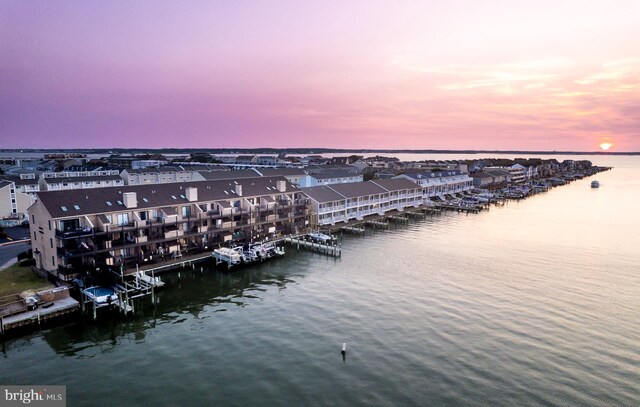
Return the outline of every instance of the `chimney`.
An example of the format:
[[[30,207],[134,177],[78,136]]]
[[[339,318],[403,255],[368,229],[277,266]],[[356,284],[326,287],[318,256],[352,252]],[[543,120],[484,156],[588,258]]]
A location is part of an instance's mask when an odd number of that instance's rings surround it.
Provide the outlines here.
[[[235,184],[235,191],[238,196],[242,196],[242,185],[240,184]]]
[[[282,180],[280,180],[276,182],[276,187],[279,192],[286,192],[286,181]]]
[[[198,200],[198,195],[197,188],[195,187],[187,187],[185,191],[185,195],[188,201],[190,202],[194,202]]]
[[[123,202],[126,208],[136,208],[137,206],[137,196],[136,192],[127,192],[122,194],[123,196]]]

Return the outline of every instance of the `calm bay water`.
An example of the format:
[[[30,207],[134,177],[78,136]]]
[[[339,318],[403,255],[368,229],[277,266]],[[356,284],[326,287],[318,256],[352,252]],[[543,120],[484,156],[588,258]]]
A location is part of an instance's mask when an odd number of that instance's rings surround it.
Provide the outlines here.
[[[343,236],[343,258],[335,259],[289,248],[285,258],[230,274],[208,270],[165,275],[170,284],[158,294],[158,304],[139,302],[134,319],[71,324],[4,342],[0,356],[0,384],[66,384],[71,405],[484,405],[638,405],[640,398],[640,217],[636,211],[640,200],[640,157],[593,157],[594,164],[616,166],[614,170],[476,215],[447,214],[359,237]],[[345,362],[339,355],[343,341],[349,345]],[[601,189],[590,189],[589,182],[596,177],[601,183]]]

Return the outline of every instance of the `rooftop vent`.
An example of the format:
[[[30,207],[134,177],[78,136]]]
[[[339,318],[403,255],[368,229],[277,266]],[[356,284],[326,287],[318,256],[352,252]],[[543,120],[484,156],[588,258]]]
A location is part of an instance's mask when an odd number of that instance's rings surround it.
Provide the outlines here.
[[[137,206],[137,193],[135,192],[128,192],[123,194],[123,198],[125,207],[128,208],[136,208]]]
[[[186,198],[189,202],[193,202],[198,200],[198,192],[196,187],[187,187],[185,191]]]

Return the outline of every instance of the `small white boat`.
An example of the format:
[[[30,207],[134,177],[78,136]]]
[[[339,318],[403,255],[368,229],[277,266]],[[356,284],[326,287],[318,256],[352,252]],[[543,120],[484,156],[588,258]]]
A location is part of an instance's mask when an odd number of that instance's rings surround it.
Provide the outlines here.
[[[282,256],[285,254],[284,248],[276,246],[274,243],[270,242],[266,243],[264,243],[263,246],[264,250],[266,251],[267,257]]]
[[[591,188],[599,188],[600,184],[599,181],[595,180],[594,179],[591,183]]]
[[[144,271],[138,271],[135,277],[141,281],[142,281],[151,286],[158,288],[162,287],[166,284],[162,281],[161,281],[160,277],[155,276],[155,277],[147,275]]]
[[[213,251],[212,256],[219,262],[226,262],[229,266],[238,264],[242,262],[241,256],[235,249],[222,247]]]
[[[312,232],[307,235],[311,238],[311,239],[317,242],[326,243],[334,239],[330,236],[326,234],[318,232]]]
[[[118,297],[113,289],[109,287],[104,287],[94,286],[83,290],[83,294],[96,303],[99,304],[114,302],[118,300]]]

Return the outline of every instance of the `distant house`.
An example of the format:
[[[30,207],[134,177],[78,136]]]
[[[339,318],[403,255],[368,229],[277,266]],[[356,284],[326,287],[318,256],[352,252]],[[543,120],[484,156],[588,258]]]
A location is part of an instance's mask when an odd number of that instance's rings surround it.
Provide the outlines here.
[[[340,169],[336,170],[329,169],[324,171],[317,171],[309,174],[300,180],[300,187],[308,187],[320,185],[327,185],[344,183],[363,182],[363,175],[359,173],[354,173],[353,171]]]
[[[13,218],[17,217],[18,211],[17,212],[16,189],[14,183],[9,181],[0,181],[0,218],[4,219],[9,218]]]
[[[41,178],[39,181],[41,191],[73,190],[78,189],[100,188],[104,187],[121,186],[125,185],[123,179],[118,175],[97,175],[95,176],[82,176]]]
[[[164,166],[166,167],[155,168],[133,169],[126,169],[122,171],[121,176],[123,178],[126,185],[138,185],[159,184],[181,182],[187,182],[205,180],[198,171],[189,167],[177,166]]]
[[[268,177],[275,176],[284,176],[288,181],[294,185],[301,186],[302,180],[307,175],[303,168],[257,168],[253,170],[262,176]]]
[[[164,160],[133,160],[131,163],[131,168],[134,169],[140,169],[156,167],[160,167],[168,163],[168,161]]]
[[[491,175],[483,171],[478,171],[469,175],[473,180],[474,187],[479,188],[485,189],[491,187],[494,181],[494,177]]]
[[[18,191],[14,181],[0,180],[0,219],[12,219],[19,220],[26,214],[27,210],[35,201],[35,197]]]
[[[261,156],[257,156],[256,161],[257,164],[271,166],[276,166],[279,162],[279,160],[277,156],[272,156],[265,155]]]
[[[511,182],[512,175],[509,171],[502,169],[496,168],[490,169],[488,167],[483,171],[487,174],[491,175],[493,178],[493,182],[492,186],[501,186]]]
[[[14,175],[0,175],[0,179],[3,179],[9,181],[14,182],[17,192],[23,193],[31,196],[34,198],[36,197],[36,193],[40,191],[40,187],[38,178],[35,173],[25,173],[18,176]]]
[[[252,164],[256,164],[258,163],[258,159],[256,155],[240,155],[235,158],[235,163],[238,164],[242,164],[247,165]]]

